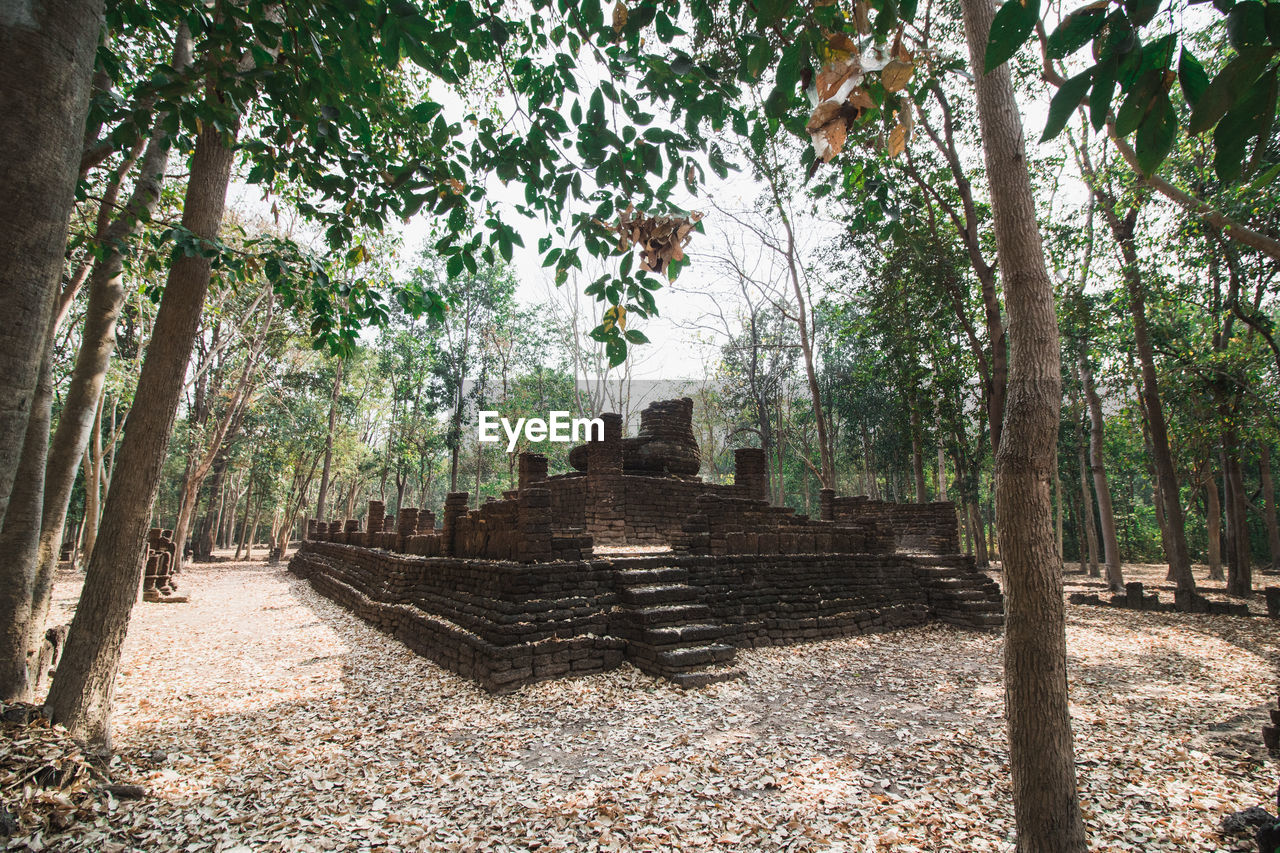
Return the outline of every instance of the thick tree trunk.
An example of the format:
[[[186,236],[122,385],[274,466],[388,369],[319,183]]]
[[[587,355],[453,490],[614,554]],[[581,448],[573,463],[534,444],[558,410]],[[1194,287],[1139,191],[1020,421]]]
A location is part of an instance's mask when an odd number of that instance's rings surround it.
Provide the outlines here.
[[[0,564],[5,566],[5,583],[0,584],[0,701],[29,701],[37,679],[34,672],[29,671],[28,642],[33,617],[32,599],[35,582],[35,566],[39,540],[43,485],[52,398],[52,346],[41,347],[44,354],[24,441],[24,448],[0,534]],[[51,318],[56,306],[52,299],[46,308]]]
[[[149,220],[157,207],[171,146],[158,117],[143,156],[136,184],[123,212],[108,225],[101,241],[106,254],[96,260],[88,278],[88,300],[80,346],[49,451],[46,468],[40,538],[35,575],[29,642],[37,651],[42,642],[57,561],[77,469],[96,422],[99,426],[106,374],[115,345],[116,323],[125,300],[122,246],[135,235],[142,221]],[[190,37],[183,25],[175,47],[173,66],[181,70],[190,63]],[[85,489],[92,493],[96,516],[97,487]]]
[[[1269,551],[1272,569],[1280,569],[1280,522],[1277,517],[1276,496],[1271,468],[1270,446],[1265,440],[1260,443],[1259,465],[1264,517],[1268,535]]]
[[[1063,586],[1060,562],[1055,551],[1049,485],[1061,405],[1059,342],[1053,285],[1046,270],[1026,156],[1020,116],[1007,66],[983,74],[987,41],[996,7],[988,0],[961,0],[976,87],[977,105],[991,197],[999,264],[1005,288],[1011,364],[1003,426],[995,461],[995,486],[1000,553],[1004,570],[1006,605],[1005,666],[1006,713],[1017,841],[1019,853],[1085,853],[1087,844],[1077,793],[1067,686]]]
[[[1218,487],[1211,464],[1206,462],[1206,473],[1203,484],[1206,490],[1207,538],[1207,560],[1210,580],[1221,581],[1225,580],[1222,558],[1221,510]]]
[[[315,519],[325,519],[326,499],[329,486],[333,441],[338,412],[338,405],[343,374],[343,362],[339,360],[336,367],[336,372],[331,397],[324,457],[317,499]]]
[[[0,234],[0,290],[5,300],[5,333],[0,340],[0,520],[4,519],[21,460],[39,379],[51,317],[50,306],[59,289],[83,141],[95,53],[102,24],[102,0],[33,0],[4,4],[0,18],[0,104],[0,148],[11,165],[0,174]]]
[[[1059,560],[1063,560],[1064,516],[1062,487],[1059,466],[1057,449],[1055,449],[1054,459],[1053,500],[1055,507],[1055,540]]]
[[[211,260],[197,254],[175,256],[168,276],[116,463],[117,472],[108,491],[98,545],[87,567],[85,584],[47,704],[54,720],[65,725],[73,735],[108,746],[110,742],[110,709],[120,654],[141,577],[143,548],[173,423],[210,279]],[[207,121],[196,140],[181,224],[200,239],[215,240],[220,229],[234,155],[218,126]]]
[[[1090,460],[1095,492],[1098,504],[1107,580],[1110,588],[1117,591],[1124,588],[1124,582],[1114,514],[1105,466],[1104,424],[1100,400],[1095,389],[1090,366],[1086,356],[1082,355],[1079,362],[1079,373],[1090,417]]]

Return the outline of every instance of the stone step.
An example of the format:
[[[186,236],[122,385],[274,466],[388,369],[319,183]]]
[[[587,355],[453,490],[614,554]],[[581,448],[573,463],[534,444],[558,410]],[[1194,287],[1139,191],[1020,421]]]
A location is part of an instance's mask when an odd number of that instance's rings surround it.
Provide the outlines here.
[[[620,570],[615,572],[615,579],[619,587],[661,584],[673,584],[687,582],[689,575],[688,569],[676,567],[661,567],[657,568],[635,569]]]
[[[689,602],[697,599],[697,590],[685,584],[654,584],[652,585],[628,586],[620,589],[619,596],[623,602],[633,605],[652,605],[668,603]]]
[[[717,683],[743,678],[745,674],[742,669],[731,667],[709,667],[709,668],[686,672],[674,673],[667,678],[680,687],[686,689],[693,689]]]
[[[670,670],[687,671],[713,664],[722,664],[733,660],[737,650],[732,646],[717,643],[683,647],[657,653],[658,664],[664,669]]]
[[[647,628],[641,632],[640,641],[655,648],[694,644],[711,640],[717,640],[724,636],[726,630],[724,626],[706,623],[696,623]]]
[[[686,604],[668,604],[629,608],[626,612],[636,624],[643,628],[705,622],[710,613],[709,607],[705,604],[690,603]]]

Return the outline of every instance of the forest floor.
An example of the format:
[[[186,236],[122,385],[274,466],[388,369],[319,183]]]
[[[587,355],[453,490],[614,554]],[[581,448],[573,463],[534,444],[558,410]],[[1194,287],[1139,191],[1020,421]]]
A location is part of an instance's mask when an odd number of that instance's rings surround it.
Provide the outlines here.
[[[26,840],[53,850],[125,851],[677,850],[1012,851],[1013,824],[1002,710],[1001,637],[940,626],[738,654],[747,678],[686,693],[629,667],[592,677],[543,683],[495,698],[422,658],[319,595],[281,566],[231,562],[190,567],[180,578],[190,604],[138,604],[126,642],[116,701],[113,780],[144,785],[144,799],[109,803],[101,818],[70,833]],[[1069,605],[1067,630],[1076,754],[1085,816],[1094,850],[1203,851],[1247,849],[1218,831],[1223,814],[1257,804],[1275,808],[1276,764],[1262,749],[1260,731],[1280,683],[1280,634],[1271,620],[1138,612]],[[65,614],[74,604],[79,576],[67,572],[60,576],[55,603]],[[1130,567],[1130,574],[1158,587],[1152,567]]]

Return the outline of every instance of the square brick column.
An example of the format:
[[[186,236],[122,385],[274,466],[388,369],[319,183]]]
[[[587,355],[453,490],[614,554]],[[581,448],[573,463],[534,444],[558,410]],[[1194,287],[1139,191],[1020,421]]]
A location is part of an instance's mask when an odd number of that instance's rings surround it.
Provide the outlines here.
[[[379,534],[383,531],[383,527],[385,514],[385,505],[383,501],[375,500],[370,500],[368,504],[367,531],[371,534]]]
[[[768,500],[768,476],[767,461],[764,450],[759,448],[740,448],[735,450],[735,484],[743,488],[745,497],[755,500]]]
[[[836,493],[834,489],[824,488],[819,491],[820,511],[820,519],[826,521],[835,521],[834,505]]]
[[[469,492],[451,492],[446,495],[443,511],[441,551],[443,556],[456,556],[456,542],[457,522],[459,517],[467,513],[469,502]]]
[[[518,458],[518,490],[522,491],[527,488],[543,483],[547,480],[548,463],[545,455],[528,452],[521,452]]]
[[[585,519],[587,530],[597,544],[625,544],[625,521],[622,503],[624,499],[622,484],[623,459],[621,414],[605,413],[600,416],[604,423],[604,440],[587,442],[588,451]]]
[[[517,557],[520,562],[549,561],[552,555],[552,539],[551,494],[549,489],[544,487],[531,487],[520,490],[518,502],[518,520],[519,540],[517,548]]]

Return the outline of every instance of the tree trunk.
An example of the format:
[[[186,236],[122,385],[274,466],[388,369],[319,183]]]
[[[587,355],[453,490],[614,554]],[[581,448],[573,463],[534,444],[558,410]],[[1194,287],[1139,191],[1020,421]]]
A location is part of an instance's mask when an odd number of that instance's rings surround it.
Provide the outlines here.
[[[912,442],[912,460],[915,490],[915,498],[917,503],[924,503],[928,501],[928,495],[924,472],[921,417],[918,411],[913,407],[911,414]]]
[[[34,585],[30,639],[32,649],[38,650],[43,640],[44,624],[49,610],[53,575],[57,562],[76,471],[95,425],[100,429],[105,377],[115,346],[116,323],[125,300],[122,247],[134,237],[143,221],[149,221],[157,208],[169,158],[170,144],[161,115],[155,119],[131,196],[118,216],[111,220],[100,240],[106,254],[95,261],[88,277],[88,302],[78,352],[48,455],[39,547]],[[179,71],[190,65],[191,38],[185,24],[181,26],[175,43],[172,66]],[[95,507],[94,531],[96,527],[97,484],[86,481],[86,492],[92,494]]]
[[[1227,560],[1227,594],[1245,598],[1252,595],[1252,556],[1247,524],[1246,507],[1246,496],[1239,455],[1240,451],[1238,432],[1234,426],[1229,425],[1224,431],[1223,436]],[[1229,414],[1224,412],[1221,416],[1224,423],[1231,423]]]
[[[0,342],[0,521],[5,517],[22,456],[40,375],[52,313],[50,307],[59,291],[70,218],[74,202],[95,55],[102,22],[102,0],[35,0],[5,4],[0,18],[0,114],[0,147],[11,166],[0,173],[0,233],[0,290],[5,300],[5,333]]]
[[[969,512],[970,524],[974,532],[974,550],[976,567],[985,568],[990,567],[990,558],[987,540],[981,515],[981,509],[976,499],[967,504]]]
[[[250,512],[252,504],[253,492],[253,478],[250,474],[246,488],[244,511],[242,516],[240,534],[233,560],[239,561],[244,551],[245,545],[249,535],[249,528]]]
[[[87,567],[85,583],[48,701],[52,719],[65,725],[74,736],[105,745],[110,743],[110,710],[120,654],[141,577],[142,552],[177,407],[210,279],[211,260],[198,254],[177,256],[171,265],[116,463],[117,472],[108,491],[98,545]],[[214,240],[220,230],[234,154],[218,125],[207,121],[197,138],[183,210],[182,225],[202,240]]]
[[[329,486],[333,441],[338,412],[337,404],[339,399],[343,374],[343,362],[339,360],[336,367],[336,372],[331,397],[322,474],[319,486],[316,507],[315,518],[322,521],[325,517],[326,501]]]
[[[1206,490],[1207,535],[1207,560],[1210,580],[1225,581],[1225,575],[1223,570],[1222,551],[1221,509],[1217,482],[1212,470],[1212,465],[1206,462],[1206,474],[1203,484]]]
[[[102,462],[101,421],[105,399],[105,395],[99,399],[91,434],[91,442],[85,453],[83,469],[86,497],[82,556],[84,564],[87,565],[95,546],[98,529],[100,525],[101,505]]]
[[[1063,498],[1057,448],[1055,448],[1053,469],[1054,473],[1053,482],[1053,500],[1055,507],[1055,538],[1057,552],[1060,562],[1063,558]]]
[[[256,540],[256,536],[259,528],[262,506],[261,498],[260,497],[255,507],[253,519],[249,527],[248,536],[246,541],[245,556],[245,561],[252,561],[252,551]]]
[[[1280,569],[1280,523],[1277,518],[1276,497],[1271,468],[1270,444],[1264,439],[1260,445],[1259,464],[1264,516],[1267,529],[1271,566],[1273,570]]]
[[[1170,448],[1165,417],[1158,387],[1153,350],[1148,331],[1145,308],[1145,299],[1136,250],[1133,244],[1133,233],[1137,210],[1133,209],[1121,224],[1112,207],[1104,204],[1103,208],[1120,245],[1124,259],[1124,277],[1129,296],[1137,353],[1142,375],[1142,396],[1152,440],[1155,465],[1167,531],[1168,548],[1166,556],[1179,591],[1195,591],[1195,586],[1185,536],[1185,525],[1181,504],[1180,491]]]
[[[53,348],[51,343],[41,348],[43,356],[35,394],[31,401],[30,422],[25,433],[23,450],[0,533],[0,565],[5,566],[4,583],[0,585],[0,701],[29,701],[37,679],[28,667],[28,639],[33,619],[32,605],[42,506],[43,481],[51,413]],[[51,322],[56,305],[52,298],[46,308]]]
[[[1087,843],[1077,795],[1067,684],[1063,585],[1060,562],[1054,549],[1049,482],[1060,417],[1061,387],[1058,332],[1053,285],[1046,270],[1026,156],[1020,116],[1006,65],[984,74],[986,46],[996,8],[989,0],[961,0],[976,85],[977,105],[991,198],[1000,271],[1005,290],[1011,363],[1003,426],[995,461],[996,516],[1006,595],[1005,670],[1006,713],[1018,853],[1086,853]]]
[[[1100,577],[1098,554],[1098,539],[1094,516],[1093,502],[1089,484],[1091,468],[1088,461],[1081,423],[1081,418],[1075,419],[1075,429],[1080,477],[1080,486],[1082,509],[1082,522],[1083,534],[1088,550],[1088,569],[1090,577]]]
[[[1097,498],[1108,584],[1111,589],[1117,591],[1123,589],[1124,582],[1114,514],[1105,467],[1104,423],[1100,400],[1096,392],[1088,359],[1082,354],[1079,361],[1079,373],[1090,418],[1090,461],[1095,493]]]

